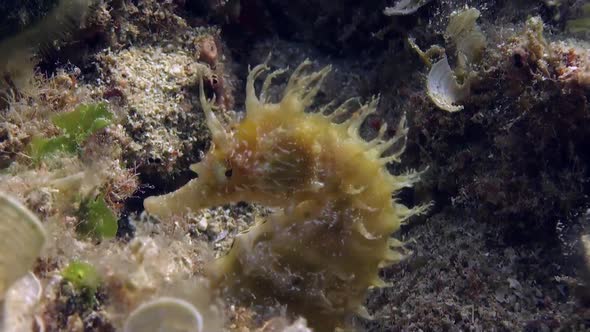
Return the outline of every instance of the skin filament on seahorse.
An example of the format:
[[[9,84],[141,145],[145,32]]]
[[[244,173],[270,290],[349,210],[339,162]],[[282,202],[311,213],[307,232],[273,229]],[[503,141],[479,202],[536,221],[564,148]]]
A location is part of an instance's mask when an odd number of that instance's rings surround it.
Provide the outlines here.
[[[333,110],[327,106],[315,112],[307,112],[323,81],[330,70],[329,66],[317,71],[310,71],[310,61],[304,61],[291,75],[280,102],[270,102],[269,89],[273,79],[286,70],[278,70],[267,75],[257,95],[254,84],[260,75],[269,69],[265,63],[250,69],[246,89],[246,117],[226,129],[214,114],[211,102],[206,99],[201,83],[200,98],[212,136],[212,147],[201,162],[190,167],[199,176],[180,189],[167,195],[146,198],[144,206],[149,213],[164,218],[173,214],[244,201],[274,208],[275,212],[235,238],[232,247],[226,255],[211,263],[206,271],[214,286],[227,291],[248,303],[280,303],[286,305],[289,313],[304,316],[316,331],[329,331],[346,326],[347,319],[354,313],[369,316],[363,306],[368,287],[381,287],[386,285],[378,276],[379,269],[400,260],[402,243],[390,237],[406,219],[427,209],[426,205],[409,208],[397,202],[394,197],[401,188],[412,186],[419,178],[418,171],[393,176],[386,168],[386,163],[399,162],[405,146],[407,131],[404,118],[400,121],[394,137],[384,140],[385,125],[381,127],[376,137],[367,142],[359,136],[359,129],[365,119],[376,110],[379,100],[375,98],[361,105],[354,97]],[[333,121],[351,114],[343,123]]]

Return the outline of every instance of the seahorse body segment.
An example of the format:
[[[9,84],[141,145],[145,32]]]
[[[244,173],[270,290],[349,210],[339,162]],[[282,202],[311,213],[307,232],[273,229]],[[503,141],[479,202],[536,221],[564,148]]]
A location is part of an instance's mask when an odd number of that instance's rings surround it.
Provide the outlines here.
[[[200,176],[174,192],[163,196],[146,198],[144,205],[148,212],[163,217],[176,213],[242,201],[257,203],[275,208],[274,213],[237,237],[227,255],[213,262],[207,271],[215,286],[230,290],[243,298],[258,302],[268,300],[284,303],[290,312],[304,316],[317,331],[331,331],[341,326],[352,313],[367,313],[362,306],[368,287],[385,285],[378,275],[379,268],[400,260],[401,243],[390,237],[408,217],[425,211],[426,205],[410,209],[391,198],[403,187],[409,187],[419,179],[419,173],[413,172],[401,175],[391,175],[384,165],[398,160],[405,146],[407,129],[402,118],[393,139],[383,140],[385,125],[380,129],[377,137],[369,141],[362,140],[358,132],[365,118],[377,109],[377,98],[361,106],[355,99],[348,100],[331,112],[328,106],[317,112],[306,112],[331,67],[309,72],[310,63],[306,60],[292,73],[279,103],[270,102],[268,93],[272,80],[285,70],[271,72],[264,81],[259,96],[255,91],[255,80],[269,68],[264,63],[250,70],[247,82],[246,117],[226,129],[216,118],[201,86],[201,101],[212,136],[212,148],[201,162],[190,167]],[[345,122],[337,123],[333,120],[352,112]],[[384,156],[392,147],[395,151]]]

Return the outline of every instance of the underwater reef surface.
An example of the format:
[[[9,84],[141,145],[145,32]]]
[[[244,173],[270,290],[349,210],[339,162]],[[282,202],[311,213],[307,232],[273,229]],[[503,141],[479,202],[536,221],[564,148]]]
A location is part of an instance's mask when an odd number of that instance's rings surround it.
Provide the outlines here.
[[[328,1],[240,0],[54,0],[0,3],[0,189],[1,237],[13,239],[0,244],[0,324],[5,331],[149,331],[156,327],[186,331],[331,331],[335,326],[354,331],[554,331],[580,331],[590,329],[590,201],[590,31],[587,2],[580,0],[536,1],[431,0]],[[201,183],[186,198],[144,210],[144,199],[173,192],[188,183]],[[397,162],[366,165],[380,145]],[[266,112],[307,109],[307,113],[268,117],[247,111],[258,107]],[[316,112],[325,104],[324,115],[336,110],[333,123],[318,125]],[[252,79],[261,64],[278,73]],[[405,220],[412,208],[424,213]],[[308,58],[308,71],[295,69]],[[376,256],[375,242],[387,257]]]

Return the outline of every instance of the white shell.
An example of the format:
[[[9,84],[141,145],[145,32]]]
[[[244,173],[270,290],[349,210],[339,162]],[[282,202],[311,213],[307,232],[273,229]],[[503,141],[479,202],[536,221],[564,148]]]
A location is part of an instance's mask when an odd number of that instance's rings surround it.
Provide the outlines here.
[[[285,328],[282,332],[311,332],[313,331],[309,328],[307,326],[306,320],[303,318],[299,318],[291,325]]]
[[[191,303],[177,298],[167,297],[162,297],[144,304],[143,304],[130,314],[125,323],[124,332],[203,332],[203,319],[201,314]]]
[[[0,192],[0,299],[2,299],[10,286],[20,278],[24,276],[33,266],[41,251],[44,245],[46,237],[43,226],[35,215],[15,199],[5,194]]]
[[[427,78],[427,93],[431,100],[440,108],[450,112],[454,112],[462,110],[464,106],[457,104],[469,95],[469,84],[467,83],[462,85],[458,84],[455,76],[450,66],[446,57],[444,57],[434,64],[431,68]]]
[[[35,315],[35,310],[37,305],[41,298],[42,290],[41,283],[33,273],[30,272],[13,284],[8,290],[5,295],[2,314],[0,317],[0,331],[7,332],[28,332],[32,330],[35,323],[43,330],[42,326]]]
[[[389,16],[402,15],[406,15],[411,14],[417,11],[421,7],[432,0],[400,0],[392,7],[386,7],[384,10],[384,14]]]

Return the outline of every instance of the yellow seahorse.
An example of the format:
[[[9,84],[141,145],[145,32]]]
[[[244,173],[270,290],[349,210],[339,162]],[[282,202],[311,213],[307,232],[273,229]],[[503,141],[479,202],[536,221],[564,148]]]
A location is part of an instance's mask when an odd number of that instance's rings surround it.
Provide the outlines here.
[[[404,118],[400,121],[395,136],[388,140],[382,140],[386,129],[383,125],[374,139],[365,142],[359,135],[359,128],[368,115],[375,112],[378,102],[376,98],[361,106],[356,98],[350,99],[330,113],[328,105],[315,114],[307,111],[331,67],[327,67],[315,72],[309,72],[310,62],[306,60],[292,74],[279,103],[269,101],[269,88],[273,79],[286,70],[278,70],[269,74],[264,81],[258,96],[255,91],[255,80],[270,68],[264,63],[249,71],[246,89],[246,117],[227,130],[215,116],[210,101],[206,100],[201,84],[200,99],[212,136],[212,147],[203,160],[190,168],[199,176],[174,193],[145,199],[144,206],[149,213],[163,217],[178,213],[242,201],[262,204],[277,209],[265,221],[256,223],[251,229],[237,236],[228,254],[214,262],[207,270],[214,286],[232,290],[243,298],[259,301],[269,300],[286,304],[290,312],[304,316],[317,331],[331,331],[341,326],[352,313],[367,313],[362,305],[369,287],[385,285],[378,277],[378,269],[399,260],[401,243],[390,237],[408,217],[426,211],[426,205],[411,209],[395,201],[392,195],[403,187],[409,187],[419,179],[419,173],[411,172],[401,175],[391,175],[385,167],[388,162],[398,161],[404,149],[407,131]],[[354,111],[347,121],[337,123],[333,120]],[[392,147],[395,151],[384,156]]]

